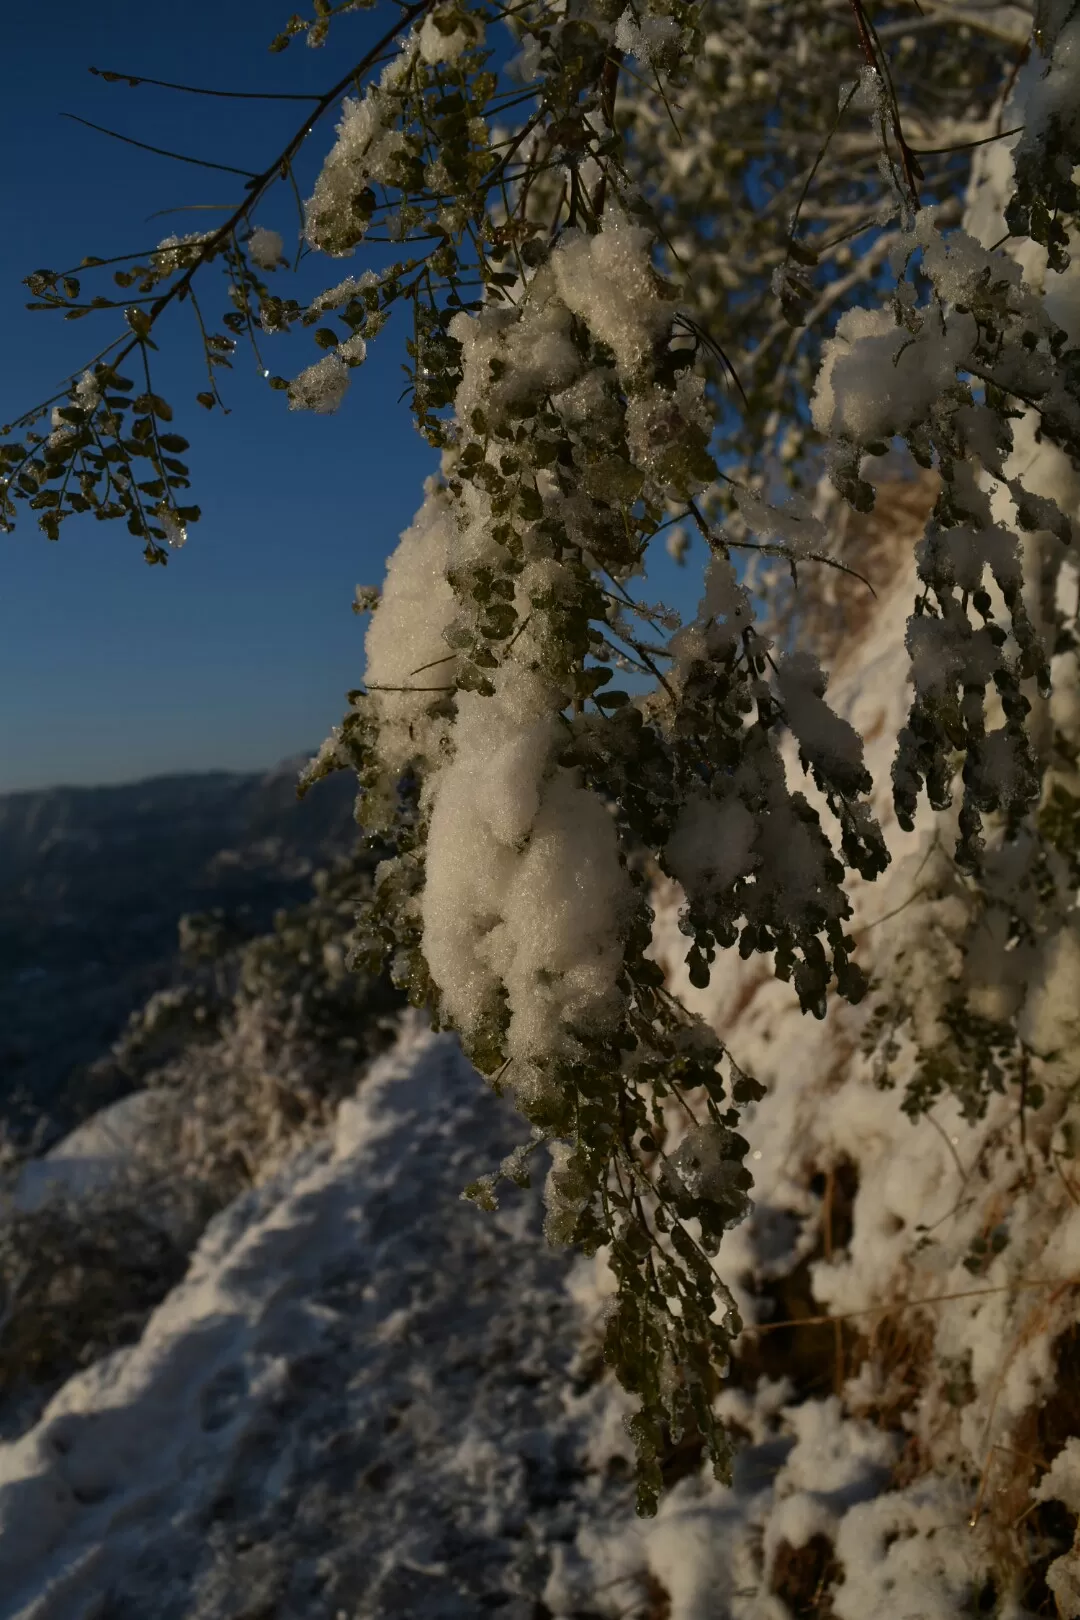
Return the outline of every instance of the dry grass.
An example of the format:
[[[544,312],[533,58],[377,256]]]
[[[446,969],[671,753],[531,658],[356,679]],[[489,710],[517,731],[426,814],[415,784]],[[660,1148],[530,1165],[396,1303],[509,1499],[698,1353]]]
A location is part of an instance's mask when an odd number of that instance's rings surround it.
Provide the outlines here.
[[[793,1620],[831,1620],[834,1611],[830,1595],[841,1574],[841,1568],[834,1555],[833,1543],[819,1532],[798,1548],[783,1540],[778,1544],[773,1561],[770,1591],[785,1603]]]

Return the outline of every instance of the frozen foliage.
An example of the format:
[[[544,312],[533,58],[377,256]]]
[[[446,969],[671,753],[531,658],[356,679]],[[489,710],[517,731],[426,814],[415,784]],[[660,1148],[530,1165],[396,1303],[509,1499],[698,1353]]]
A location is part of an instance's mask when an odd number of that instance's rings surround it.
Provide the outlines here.
[[[970,958],[962,948],[972,903],[947,856],[948,815],[921,805],[915,830],[903,834],[879,784],[877,803],[896,860],[883,884],[853,882],[854,928],[881,993],[808,1025],[789,986],[729,952],[702,990],[687,982],[674,892],[659,893],[653,954],[685,1001],[710,1019],[766,1086],[743,1123],[755,1179],[751,1213],[726,1234],[717,1265],[746,1326],[711,1404],[738,1437],[730,1486],[718,1484],[688,1437],[663,1452],[669,1488],[653,1521],[634,1520],[626,1400],[598,1357],[615,1285],[605,1255],[572,1263],[542,1242],[535,1194],[492,1218],[459,1199],[460,1182],[504,1156],[518,1133],[449,1041],[410,1025],[340,1110],[328,1135],[235,1204],[208,1229],[185,1279],[156,1310],[138,1344],[75,1374],[28,1433],[0,1448],[0,1556],[4,1620],[78,1620],[101,1610],[192,1620],[240,1620],[256,1600],[282,1620],[338,1616],[466,1620],[485,1611],[684,1620],[784,1620],[818,1609],[844,1620],[880,1613],[958,1620],[980,1610],[1007,1620],[1076,1612],[1076,1279],[1079,1274],[1077,1044],[1033,1055],[1024,1114],[1003,1094],[975,1121],[949,1096],[913,1123],[901,1106],[924,1049],[942,1049],[942,1010]],[[836,717],[866,738],[865,762],[881,785],[902,711],[913,528],[905,522],[893,542],[908,563],[872,614],[862,613],[830,690]],[[670,1098],[654,1134],[674,1180],[738,1218],[745,1196],[723,1138]],[[555,1144],[545,1197],[552,1236],[571,1226],[589,1190],[567,1144]],[[1080,969],[1061,951],[1024,973],[1030,1007],[1076,1008]],[[904,1016],[887,1041],[876,1008],[897,997]],[[994,957],[1000,981],[1017,950]]]
[[[345,98],[336,141],[320,172],[306,212],[306,232],[311,245],[331,255],[349,254],[365,233],[375,199],[370,184],[396,180],[406,152],[404,137],[394,125],[398,109],[394,93],[417,47],[411,41],[402,55],[385,69],[380,85],[370,87],[360,99]]]
[[[842,1620],[875,1611],[957,1619],[976,1605],[1004,1617],[1077,1612],[1072,1531],[1053,1504],[1074,1501],[1076,1288],[1080,1257],[1075,1185],[1077,1048],[1070,1022],[1080,986],[1072,929],[1010,947],[1001,911],[1009,879],[987,901],[965,889],[946,853],[950,815],[921,808],[915,829],[905,836],[882,805],[885,830],[898,859],[876,893],[856,886],[854,931],[878,988],[868,1013],[836,1006],[811,1034],[781,988],[750,963],[720,970],[706,991],[683,985],[690,1003],[713,1018],[768,1091],[744,1126],[755,1174],[754,1211],[726,1241],[722,1271],[751,1327],[737,1352],[734,1384],[718,1400],[748,1439],[736,1466],[732,1498],[719,1491],[710,1507],[714,1554],[734,1575],[718,1610],[738,1619],[795,1612],[814,1595]],[[904,630],[910,579],[901,576],[846,657],[834,697],[839,713],[868,738],[867,762],[879,781],[903,702]],[[1020,999],[1026,1047],[1026,1105],[1003,1093],[965,1120],[965,1103],[1004,1051],[979,1044]],[[947,1073],[957,1095],[938,1095],[930,1117],[905,1118],[904,1099]],[[676,965],[675,905],[659,917],[657,958]],[[837,1319],[820,1329],[771,1330],[770,1321],[814,1314]],[[838,1396],[819,1394],[829,1378]]]
[[[305,213],[307,246],[340,258],[367,240],[401,245],[402,258],[299,301],[270,294],[233,228],[262,199],[263,181],[221,232],[164,245],[138,278],[178,277],[152,307],[125,315],[143,361],[156,315],[211,256],[226,262],[233,333],[311,326],[323,357],[282,388],[292,407],[332,412],[394,303],[410,304],[409,372],[412,412],[442,464],[371,608],[366,679],[304,780],[350,765],[359,775],[358,818],[386,847],[350,958],[393,977],[526,1117],[529,1138],[467,1189],[485,1208],[549,1145],[548,1232],[591,1255],[605,1248],[616,1294],[604,1326],[604,1354],[631,1396],[641,1512],[656,1510],[668,1445],[697,1433],[722,1484],[731,1462],[714,1388],[740,1331],[740,1311],[716,1267],[736,1266],[754,1179],[743,1119],[763,1088],[727,1051],[728,1031],[673,997],[651,953],[654,882],[677,883],[682,965],[695,992],[755,957],[823,1024],[835,993],[855,1007],[873,988],[859,954],[859,886],[885,874],[900,836],[938,815],[919,873],[933,905],[913,943],[902,924],[861,951],[886,987],[863,1034],[902,1114],[952,1109],[972,1131],[1000,1128],[999,1098],[1018,1093],[1022,1120],[1046,1100],[1035,1067],[1065,1063],[1080,819],[1068,692],[1075,688],[1075,570],[1069,559],[1080,452],[1080,382],[1068,254],[1077,226],[1076,20],[1065,3],[1040,9],[1024,70],[1011,70],[1028,25],[1007,7],[874,26],[860,1],[796,0],[784,7],[584,4],[513,13],[519,73],[537,85],[508,96],[484,4],[421,7],[363,58]],[[843,712],[829,660],[797,637],[807,575],[829,565],[860,579],[859,561],[834,554],[838,507],[816,481],[823,465],[849,508],[868,513],[891,449],[938,479],[893,671],[908,717],[890,714],[871,770],[867,731]],[[795,1506],[768,1569],[798,1567],[803,1547],[845,1546],[849,1612],[908,1576],[902,1543],[924,1503],[865,1508],[885,1558],[860,1571],[847,1528],[819,1500]],[[145,486],[101,456],[111,500],[159,561],[172,534],[174,463],[157,455],[160,400],[145,394],[130,438],[114,425],[118,464],[144,443],[161,478]],[[105,365],[106,405],[61,407],[52,452],[15,487],[53,511],[85,449],[78,499],[93,506],[96,432],[129,403]],[[673,521],[694,528],[707,554],[698,612],[678,622],[638,591],[658,538]],[[995,148],[1006,112],[1025,126],[997,186],[961,224],[963,152]],[[972,1560],[944,1538],[941,1564],[952,1602]],[[80,297],[71,278],[42,271],[31,281],[48,304]],[[320,44],[339,8],[319,8],[315,23],[293,18],[275,48],[301,32]],[[861,1491],[885,1457],[850,1431]],[[226,364],[234,339],[206,336],[207,365]],[[161,485],[156,528],[132,503]],[[892,802],[881,799],[882,748],[892,755]],[[694,1121],[680,1147],[670,1115]],[[284,179],[307,128],[280,160]],[[737,332],[739,368],[721,343]]]
[[[160,242],[151,257],[153,265],[159,274],[168,275],[179,269],[185,269],[197,262],[199,251],[211,236],[211,232],[195,232],[183,235],[171,234]]]
[[[681,32],[680,25],[674,17],[660,15],[646,16],[638,23],[629,7],[619,18],[615,35],[615,45],[647,67],[656,62],[663,65],[665,60],[677,59]]]
[[[609,1329],[609,1354],[644,1402],[637,1431],[646,1508],[656,1487],[660,1410],[676,1424],[691,1404],[722,1470],[723,1444],[702,1396],[701,1338],[722,1345],[734,1320],[704,1317],[709,1255],[744,1204],[750,1182],[735,1126],[745,1089],[728,1095],[716,1072],[721,1045],[662,995],[639,953],[651,923],[647,896],[629,861],[645,849],[686,884],[690,961],[701,979],[721,944],[777,948],[777,972],[793,978],[803,1004],[821,1016],[829,978],[857,999],[865,984],[850,960],[842,871],[818,812],[790,783],[778,750],[781,727],[792,727],[839,834],[844,862],[869,874],[884,864],[857,737],[827,707],[823,672],[803,655],[773,660],[719,534],[707,536],[714,553],[699,617],[658,650],[670,670],[651,698],[631,702],[588,657],[630,655],[631,667],[656,670],[645,634],[665,631],[666,614],[637,606],[625,589],[666,502],[690,499],[715,476],[703,382],[690,371],[691,352],[670,347],[674,300],[650,263],[650,234],[610,199],[597,232],[567,231],[510,304],[454,315],[447,328],[460,364],[452,422],[440,427],[444,469],[394,558],[368,634],[367,684],[313,773],[342,760],[358,765],[363,821],[393,836],[398,852],[380,868],[365,961],[391,956],[400,981],[461,1033],[473,1061],[516,1096],[539,1141],[570,1140],[555,1231],[589,1245],[614,1236],[612,1208],[623,1207],[641,1235],[624,1249],[620,1307]],[[650,1087],[673,1061],[678,1086],[705,1086],[725,1195],[661,1174],[645,1160]],[[641,1363],[641,1309],[657,1334],[656,1353],[685,1368],[681,1383]],[[699,855],[705,827],[740,827],[734,860]],[[800,525],[800,556],[821,532],[797,505],[779,518],[772,534]],[[611,1124],[590,1142],[580,1131],[582,1090]],[[628,513],[640,497],[641,541],[630,541]],[[725,670],[726,700],[717,714],[715,671]],[[488,1176],[473,1189],[484,1204],[495,1198]],[[678,1317],[663,1302],[677,1291],[684,1301]],[[634,753],[651,761],[639,778]]]
[[[698,1288],[705,1279],[683,1221],[699,1220],[709,1254],[746,1204],[745,1140],[733,1130],[755,1083],[713,1096],[691,1175],[653,1162],[648,1109],[663,1105],[665,1064],[692,1050],[696,1084],[721,1050],[657,994],[639,955],[651,915],[635,865],[647,854],[682,887],[690,982],[704,988],[723,947],[771,953],[776,974],[793,982],[803,1009],[825,1017],[829,984],[857,1003],[868,979],[854,961],[845,868],[868,880],[888,864],[860,734],[827,700],[827,675],[809,650],[780,651],[731,561],[730,539],[695,504],[715,485],[712,402],[679,331],[696,332],[653,265],[655,239],[622,178],[598,165],[592,223],[569,222],[548,250],[517,257],[486,308],[453,314],[444,327],[455,365],[448,418],[421,417],[443,452],[442,475],[394,562],[368,638],[368,683],[317,770],[338,759],[358,765],[363,817],[395,839],[367,926],[371,961],[392,953],[398,979],[460,1033],[475,1063],[518,1098],[534,1138],[562,1143],[549,1189],[549,1230],[589,1246],[620,1241],[611,1199],[640,1233],[618,1258],[620,1308],[607,1347],[626,1384],[644,1397],[636,1440],[651,1507],[660,1411],[678,1428],[685,1399],[704,1423],[695,1370],[650,1386],[629,1347],[643,1302],[653,1323],[663,1319],[665,1283],[640,1260],[652,1252],[661,1268],[675,1251]],[[918,461],[938,461],[943,489],[917,557],[922,593],[906,634],[915,699],[893,770],[899,824],[911,827],[923,787],[938,810],[950,804],[957,747],[966,753],[956,857],[972,873],[991,863],[983,819],[995,815],[1010,846],[1039,795],[1023,682],[1046,681],[1044,642],[1025,601],[1021,531],[1068,537],[1068,518],[1033,478],[1013,472],[1007,397],[1038,404],[1042,429],[1068,455],[1076,446],[1077,404],[1056,367],[1067,339],[1014,259],[915,205],[896,116],[878,68],[863,67],[856,100],[885,155],[900,140],[901,170],[884,158],[882,172],[899,191],[900,224],[888,243],[898,284],[887,308],[847,309],[825,347],[811,407],[840,491],[861,509],[874,501],[860,461],[901,434]],[[657,647],[662,621],[626,593],[665,508],[693,520],[711,551],[698,616]],[[793,568],[828,555],[828,529],[803,499],[778,506],[745,487],[734,497],[744,530]],[[908,1093],[913,1108],[965,1084],[962,1064],[925,1062]],[[367,151],[376,112],[352,110],[323,177]],[[659,62],[675,33],[621,18],[615,44]],[[647,698],[605,691],[616,659],[656,679]],[[686,1310],[661,1330],[655,1354],[685,1368]],[[579,1121],[583,1084],[596,1109],[596,1140]],[[472,1192],[491,1205],[496,1181],[484,1176]],[[781,745],[790,734],[808,792]],[[1036,100],[1053,78],[1028,81]]]

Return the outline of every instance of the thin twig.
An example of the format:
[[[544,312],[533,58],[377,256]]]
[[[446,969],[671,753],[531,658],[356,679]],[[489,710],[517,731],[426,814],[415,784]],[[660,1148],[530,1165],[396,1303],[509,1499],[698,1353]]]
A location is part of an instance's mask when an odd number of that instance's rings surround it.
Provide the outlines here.
[[[318,102],[319,93],[288,93],[278,92],[268,93],[219,90],[160,80],[140,75],[133,75],[112,70],[102,70],[92,66],[87,71],[110,82],[126,82],[130,88],[144,84],[199,95],[220,98]]]
[[[451,661],[458,656],[455,652],[449,654],[419,666],[409,672],[410,678],[429,669]]]
[[[198,254],[191,266],[161,295],[147,313],[151,328],[173,301],[186,295],[196,273],[233,234],[252,208],[278,179],[312,131],[314,125],[361,74],[366,71],[403,30],[431,7],[433,0],[415,0],[396,22],[338,82],[322,95],[299,129],[295,132],[281,153],[257,176],[253,177],[247,188],[247,195],[226,220],[200,244]],[[120,365],[137,344],[134,338],[121,349],[114,364]]]
[[[1017,1290],[1076,1286],[1080,1278],[1020,1280],[1013,1283],[972,1290],[967,1290],[908,1300],[836,1314],[825,1314],[745,1326],[742,1332],[760,1335],[787,1328],[824,1325],[872,1316],[885,1316],[906,1310]]]
[[[980,139],[945,147],[931,149],[909,148],[918,157],[939,155],[972,149],[1021,133],[1025,126],[1021,125],[1008,130]]]
[[[962,1192],[970,1175],[970,1171],[965,1171],[955,1146],[948,1136],[944,1128],[933,1114],[932,1110],[927,1109],[925,1116],[929,1122],[938,1132],[952,1157],[961,1179],[961,1186],[959,1190]]]
[[[232,166],[210,161],[158,147],[134,138],[70,113],[62,113],[61,116],[113,138],[146,151],[197,166],[238,175],[250,180],[256,179],[254,172]]]
[[[688,510],[706,541],[712,546],[750,549],[797,563],[811,561],[827,565],[855,578],[867,588],[876,600],[877,594],[869,580],[855,569],[828,554],[817,552],[804,552],[796,555],[791,547],[780,544],[734,540],[725,534],[721,536],[713,533],[694,502],[690,502]],[[742,488],[734,480],[724,479],[735,487]]]
[[[367,691],[394,692],[451,692],[457,690],[453,685],[435,686],[422,686],[388,685],[378,684],[367,682]]]

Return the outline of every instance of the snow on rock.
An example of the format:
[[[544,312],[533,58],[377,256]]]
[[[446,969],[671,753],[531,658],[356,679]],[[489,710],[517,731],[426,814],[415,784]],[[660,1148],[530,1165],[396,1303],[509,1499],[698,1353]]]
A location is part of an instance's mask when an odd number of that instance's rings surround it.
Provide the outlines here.
[[[169,1110],[170,1098],[158,1090],[137,1091],[102,1110],[67,1135],[42,1157],[28,1160],[20,1169],[11,1192],[13,1208],[27,1214],[41,1208],[51,1197],[62,1197],[76,1200],[112,1183],[136,1166],[143,1142],[159,1127]]]

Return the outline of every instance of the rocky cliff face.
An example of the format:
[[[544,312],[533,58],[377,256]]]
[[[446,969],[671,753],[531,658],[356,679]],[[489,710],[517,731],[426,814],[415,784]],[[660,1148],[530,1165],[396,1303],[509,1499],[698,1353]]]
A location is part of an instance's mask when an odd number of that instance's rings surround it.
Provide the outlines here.
[[[54,789],[0,796],[0,1115],[17,1133],[44,1110],[56,1107],[79,1068],[97,1058],[117,1036],[130,1013],[172,977],[176,961],[178,920],[185,913],[221,910],[240,934],[265,931],[275,911],[307,897],[313,871],[348,849],[356,838],[352,812],[354,788],[343,775],[320,783],[304,801],[296,800],[296,762],[287,762],[266,776],[220,772],[156,778],[120,787]]]

